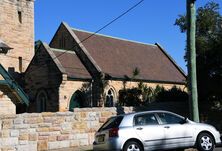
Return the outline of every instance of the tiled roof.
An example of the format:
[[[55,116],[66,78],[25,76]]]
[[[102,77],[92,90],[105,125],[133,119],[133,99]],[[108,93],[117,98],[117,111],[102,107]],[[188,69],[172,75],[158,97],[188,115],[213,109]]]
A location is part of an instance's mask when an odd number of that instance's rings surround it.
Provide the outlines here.
[[[140,72],[136,79],[139,80],[139,79],[143,80],[152,81],[169,82],[184,83],[186,78],[185,74],[183,72],[176,64],[166,53],[159,45],[150,45],[131,41],[115,38],[96,34],[98,35],[94,35],[82,43],[83,45],[89,53],[89,54],[95,61],[97,65],[101,68],[102,72],[107,74],[113,78],[117,78],[132,77],[134,68],[138,68]],[[84,31],[73,29],[73,32],[76,34],[80,41],[90,36],[92,33]]]
[[[72,78],[81,79],[91,79],[91,77],[90,75],[84,66],[74,52],[72,52],[64,50],[57,49],[51,48],[52,52],[56,55],[54,56],[60,56],[56,59],[58,59],[68,76],[68,77]]]

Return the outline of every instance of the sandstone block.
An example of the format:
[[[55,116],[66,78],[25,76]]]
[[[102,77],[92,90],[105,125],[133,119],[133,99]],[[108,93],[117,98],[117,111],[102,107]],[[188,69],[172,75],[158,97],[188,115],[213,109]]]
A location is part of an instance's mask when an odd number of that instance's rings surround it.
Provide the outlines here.
[[[13,125],[12,120],[3,120],[2,123],[2,129],[8,129],[12,128],[12,123]]]
[[[29,141],[36,141],[38,137],[37,134],[29,134]]]
[[[24,123],[27,124],[33,124],[42,123],[43,122],[43,118],[39,117],[35,117],[37,118],[28,118],[24,120]]]
[[[57,136],[57,140],[60,141],[68,140],[69,139],[69,135],[59,135],[61,136]]]
[[[71,140],[70,143],[70,147],[76,147],[80,146],[79,140]]]
[[[87,113],[85,112],[81,112],[80,114],[81,118],[85,119],[87,117]]]
[[[108,118],[102,117],[100,118],[99,119],[99,123],[105,123],[107,119]]]
[[[40,132],[49,132],[49,128],[47,127],[43,127],[45,128],[37,128],[37,130],[35,131]]]
[[[40,123],[38,126],[41,128],[47,127],[51,127],[53,125],[50,123]]]
[[[49,142],[53,142],[57,140],[57,136],[49,136],[48,139]]]
[[[110,117],[114,115],[110,112],[106,111],[105,111],[101,113],[101,117],[109,118]]]
[[[44,151],[48,150],[48,141],[44,140],[40,141],[38,141],[37,144],[37,150],[40,151]]]
[[[89,145],[88,139],[80,139],[79,143],[80,141],[80,146],[85,146]]]
[[[52,117],[56,115],[56,113],[50,112],[43,112],[42,115],[42,117]]]
[[[80,140],[81,139],[87,139],[88,137],[89,136],[85,133],[86,134],[76,134],[76,139]]]
[[[48,142],[48,149],[53,149],[66,148],[70,147],[70,141],[66,140],[65,141],[61,141],[57,142],[59,141],[55,142]]]
[[[43,117],[44,124],[45,123],[54,123],[52,122],[56,119],[53,117]]]
[[[8,138],[10,135],[10,131],[8,130],[1,130],[0,133],[0,137],[3,138]]]
[[[5,147],[1,147],[0,150],[3,151],[15,151],[17,150],[13,147],[7,146],[3,146]]]
[[[10,135],[12,137],[18,137],[19,135],[19,131],[17,130],[11,130]]]
[[[29,124],[20,124],[19,125],[15,125],[14,124],[13,129],[28,129],[29,128]]]
[[[49,130],[50,132],[55,131],[60,131],[61,129],[61,127],[50,127]]]
[[[38,140],[48,140],[49,136],[38,136]]]
[[[37,151],[37,144],[28,144],[26,145],[19,145],[15,147],[16,149],[16,151]]]
[[[72,130],[72,126],[71,123],[65,122],[66,123],[62,123],[61,126],[61,130]]]
[[[0,138],[0,146],[14,146],[18,144],[18,138],[12,137],[14,138]]]
[[[28,133],[23,133],[25,134],[20,134],[19,136],[19,140],[28,140],[29,138],[29,137]]]
[[[63,117],[59,118],[57,118],[51,123],[56,124],[60,124],[65,122],[65,118]]]
[[[19,144],[21,145],[25,145],[28,144],[28,140],[19,140]]]
[[[23,124],[23,120],[25,120],[21,118],[17,118],[13,120],[13,123],[16,124]]]

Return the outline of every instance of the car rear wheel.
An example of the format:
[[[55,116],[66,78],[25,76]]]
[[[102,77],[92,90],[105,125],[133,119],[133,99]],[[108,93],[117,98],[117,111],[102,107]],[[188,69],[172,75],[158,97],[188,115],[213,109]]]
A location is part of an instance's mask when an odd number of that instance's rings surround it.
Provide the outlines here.
[[[198,136],[197,141],[197,147],[199,151],[213,151],[215,146],[214,140],[213,140],[212,136],[207,133],[202,133]]]
[[[141,145],[135,141],[131,141],[127,142],[124,146],[124,147],[123,151],[143,151],[143,149]]]

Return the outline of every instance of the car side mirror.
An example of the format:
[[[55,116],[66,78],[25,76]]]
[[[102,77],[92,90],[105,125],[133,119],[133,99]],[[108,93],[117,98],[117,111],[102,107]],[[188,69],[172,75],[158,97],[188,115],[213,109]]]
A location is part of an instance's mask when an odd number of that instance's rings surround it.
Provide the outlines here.
[[[188,122],[188,118],[186,116],[180,123],[180,124],[184,124]]]

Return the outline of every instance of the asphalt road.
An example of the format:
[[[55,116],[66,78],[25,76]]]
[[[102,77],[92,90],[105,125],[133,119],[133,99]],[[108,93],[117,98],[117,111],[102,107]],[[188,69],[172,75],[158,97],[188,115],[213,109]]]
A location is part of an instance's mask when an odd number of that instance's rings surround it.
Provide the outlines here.
[[[92,151],[92,146],[86,146],[86,147],[72,148],[65,148],[61,149],[51,150],[49,151]],[[217,148],[213,151],[222,151],[222,147],[218,147],[220,148]]]
[[[222,147],[218,148],[217,148],[213,151],[222,151]]]

